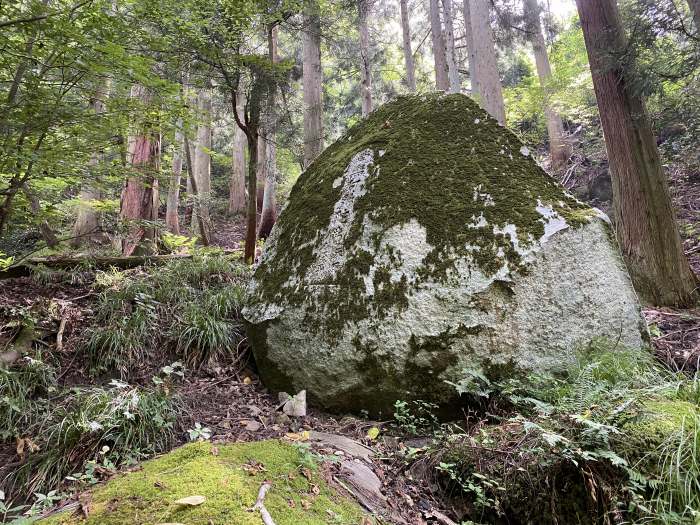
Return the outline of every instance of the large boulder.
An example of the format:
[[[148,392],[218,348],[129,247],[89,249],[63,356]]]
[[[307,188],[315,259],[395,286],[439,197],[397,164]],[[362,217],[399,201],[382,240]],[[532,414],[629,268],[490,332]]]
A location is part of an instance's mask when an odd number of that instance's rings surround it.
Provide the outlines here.
[[[390,414],[395,400],[418,399],[443,404],[453,400],[455,389],[447,383],[478,372],[490,377],[532,372],[553,372],[570,364],[579,348],[603,337],[618,346],[639,347],[645,341],[646,329],[637,299],[604,214],[577,201],[539,167],[523,144],[464,95],[436,95],[401,97],[375,111],[327,149],[300,177],[266,245],[249,290],[249,302],[243,313],[248,323],[248,335],[264,382],[272,389],[290,392],[306,389],[311,399],[327,409]]]

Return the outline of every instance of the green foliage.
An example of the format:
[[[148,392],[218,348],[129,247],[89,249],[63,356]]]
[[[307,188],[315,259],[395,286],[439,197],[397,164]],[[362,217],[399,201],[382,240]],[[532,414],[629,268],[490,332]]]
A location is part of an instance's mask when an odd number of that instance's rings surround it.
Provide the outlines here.
[[[206,441],[210,439],[211,435],[211,430],[207,427],[202,426],[199,422],[196,422],[194,428],[188,430],[188,436],[190,441]]]
[[[439,427],[439,422],[435,414],[438,407],[436,404],[426,402],[418,400],[409,402],[397,400],[394,406],[394,412],[393,416],[395,421],[401,430],[410,434],[415,435],[429,433]]]
[[[11,256],[7,256],[4,252],[0,251],[0,271],[4,271],[8,269],[13,263],[15,258]]]
[[[469,421],[466,432],[453,425],[443,425],[434,432],[434,442],[424,451],[407,451],[407,462],[426,457],[434,465],[438,481],[454,494],[461,494],[473,507],[469,518],[490,523],[495,516],[594,524],[605,516],[616,513],[629,519],[665,523],[693,523],[700,496],[700,409],[697,404],[698,381],[673,374],[654,362],[652,357],[600,341],[584,351],[565,376],[559,378],[535,376],[502,382],[492,381],[477,374],[468,374],[464,381],[453,385],[458,391],[476,385],[488,401],[488,414],[481,419]],[[398,403],[400,420],[411,422],[413,418],[405,403]]]
[[[169,251],[174,253],[183,251],[187,252],[193,249],[197,240],[195,237],[190,237],[164,232],[161,238],[163,243]]]
[[[21,429],[37,424],[44,417],[39,399],[47,397],[55,392],[56,376],[55,369],[48,364],[38,359],[26,357],[19,364],[7,369],[0,367],[0,420],[2,424],[0,428],[0,441],[12,439],[21,434]]]
[[[119,465],[131,462],[168,447],[173,439],[176,404],[163,390],[146,390],[117,382],[106,388],[91,387],[60,390],[55,387],[56,379],[52,368],[36,360],[9,370],[0,370],[0,410],[1,414],[0,439],[3,443],[14,443],[23,460],[19,464],[0,467],[0,486],[8,495],[17,496],[53,490],[61,484],[68,475],[82,469],[90,469],[90,462],[99,462],[103,473]],[[72,480],[83,480],[85,476],[73,475]]]
[[[243,337],[239,312],[243,299],[243,289],[247,268],[225,256],[216,254],[197,254],[190,258],[172,261],[163,266],[147,268],[135,274],[127,275],[123,272],[102,273],[97,280],[97,286],[104,288],[100,295],[94,325],[88,329],[85,349],[91,368],[96,372],[116,370],[124,377],[147,364],[173,357],[195,367],[216,362],[234,361],[239,358],[238,345]]]

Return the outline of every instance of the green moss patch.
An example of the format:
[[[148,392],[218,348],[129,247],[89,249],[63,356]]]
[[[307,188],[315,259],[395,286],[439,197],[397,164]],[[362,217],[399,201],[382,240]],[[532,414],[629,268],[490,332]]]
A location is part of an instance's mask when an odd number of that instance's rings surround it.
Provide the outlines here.
[[[262,522],[259,512],[249,511],[255,503],[260,486],[267,480],[273,484],[264,501],[266,507],[278,525],[360,524],[363,514],[357,503],[334,491],[324,480],[317,468],[306,469],[305,458],[298,448],[275,440],[227,445],[213,445],[209,443],[198,443],[186,445],[160,458],[144,463],[143,469],[123,475],[94,490],[90,503],[91,511],[87,519],[65,513],[41,521],[42,524],[122,525],[128,523],[151,525],[167,523],[181,523],[189,525],[231,524],[242,525],[258,525]],[[199,506],[182,506],[175,503],[179,499],[195,495],[203,496],[207,499]]]
[[[679,438],[684,434],[690,434],[697,430],[696,426],[700,415],[700,410],[697,405],[687,401],[666,399],[645,401],[638,415],[624,426],[625,435],[634,446],[639,446],[641,451],[646,451],[670,439]]]

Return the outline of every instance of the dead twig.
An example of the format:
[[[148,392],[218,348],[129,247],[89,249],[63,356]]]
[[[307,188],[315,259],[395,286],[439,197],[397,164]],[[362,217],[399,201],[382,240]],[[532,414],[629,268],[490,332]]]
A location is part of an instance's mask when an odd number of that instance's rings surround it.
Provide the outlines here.
[[[260,512],[264,525],[276,525],[270,514],[264,505],[264,500],[266,495],[268,491],[271,487],[271,483],[269,481],[265,481],[261,486],[259,490],[257,499],[252,511],[258,510]]]
[[[63,336],[67,322],[67,318],[64,314],[61,318],[56,338],[56,350],[60,353],[63,349]]]

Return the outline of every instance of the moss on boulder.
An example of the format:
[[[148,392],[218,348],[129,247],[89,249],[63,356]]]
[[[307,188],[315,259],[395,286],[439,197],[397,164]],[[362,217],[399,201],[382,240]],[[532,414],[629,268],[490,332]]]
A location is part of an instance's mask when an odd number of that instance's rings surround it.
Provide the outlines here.
[[[447,404],[455,395],[445,381],[459,381],[465,369],[526,371],[559,368],[573,360],[573,350],[596,337],[608,337],[637,348],[644,340],[645,328],[637,300],[603,214],[576,200],[538,166],[522,143],[465,96],[434,94],[402,97],[378,109],[330,147],[300,176],[266,246],[249,291],[249,304],[243,313],[263,380],[273,389],[290,391],[306,388],[311,399],[330,409],[389,413],[396,399],[422,399]]]
[[[227,524],[246,525],[258,525],[262,522],[259,512],[250,510],[255,504],[259,489],[266,479],[273,484],[264,501],[266,507],[278,525],[322,525],[330,522],[339,524],[356,525],[362,521],[363,512],[355,501],[334,491],[325,481],[317,469],[311,469],[311,480],[301,473],[300,466],[305,464],[301,452],[291,445],[272,440],[259,442],[224,445],[213,445],[209,443],[195,443],[184,446],[160,458],[144,463],[143,469],[119,476],[93,491],[89,506],[90,510],[88,519],[69,513],[59,514],[41,521],[44,525],[104,525],[184,523],[191,525]],[[192,506],[178,505],[175,501],[195,495],[206,497],[202,505]]]

